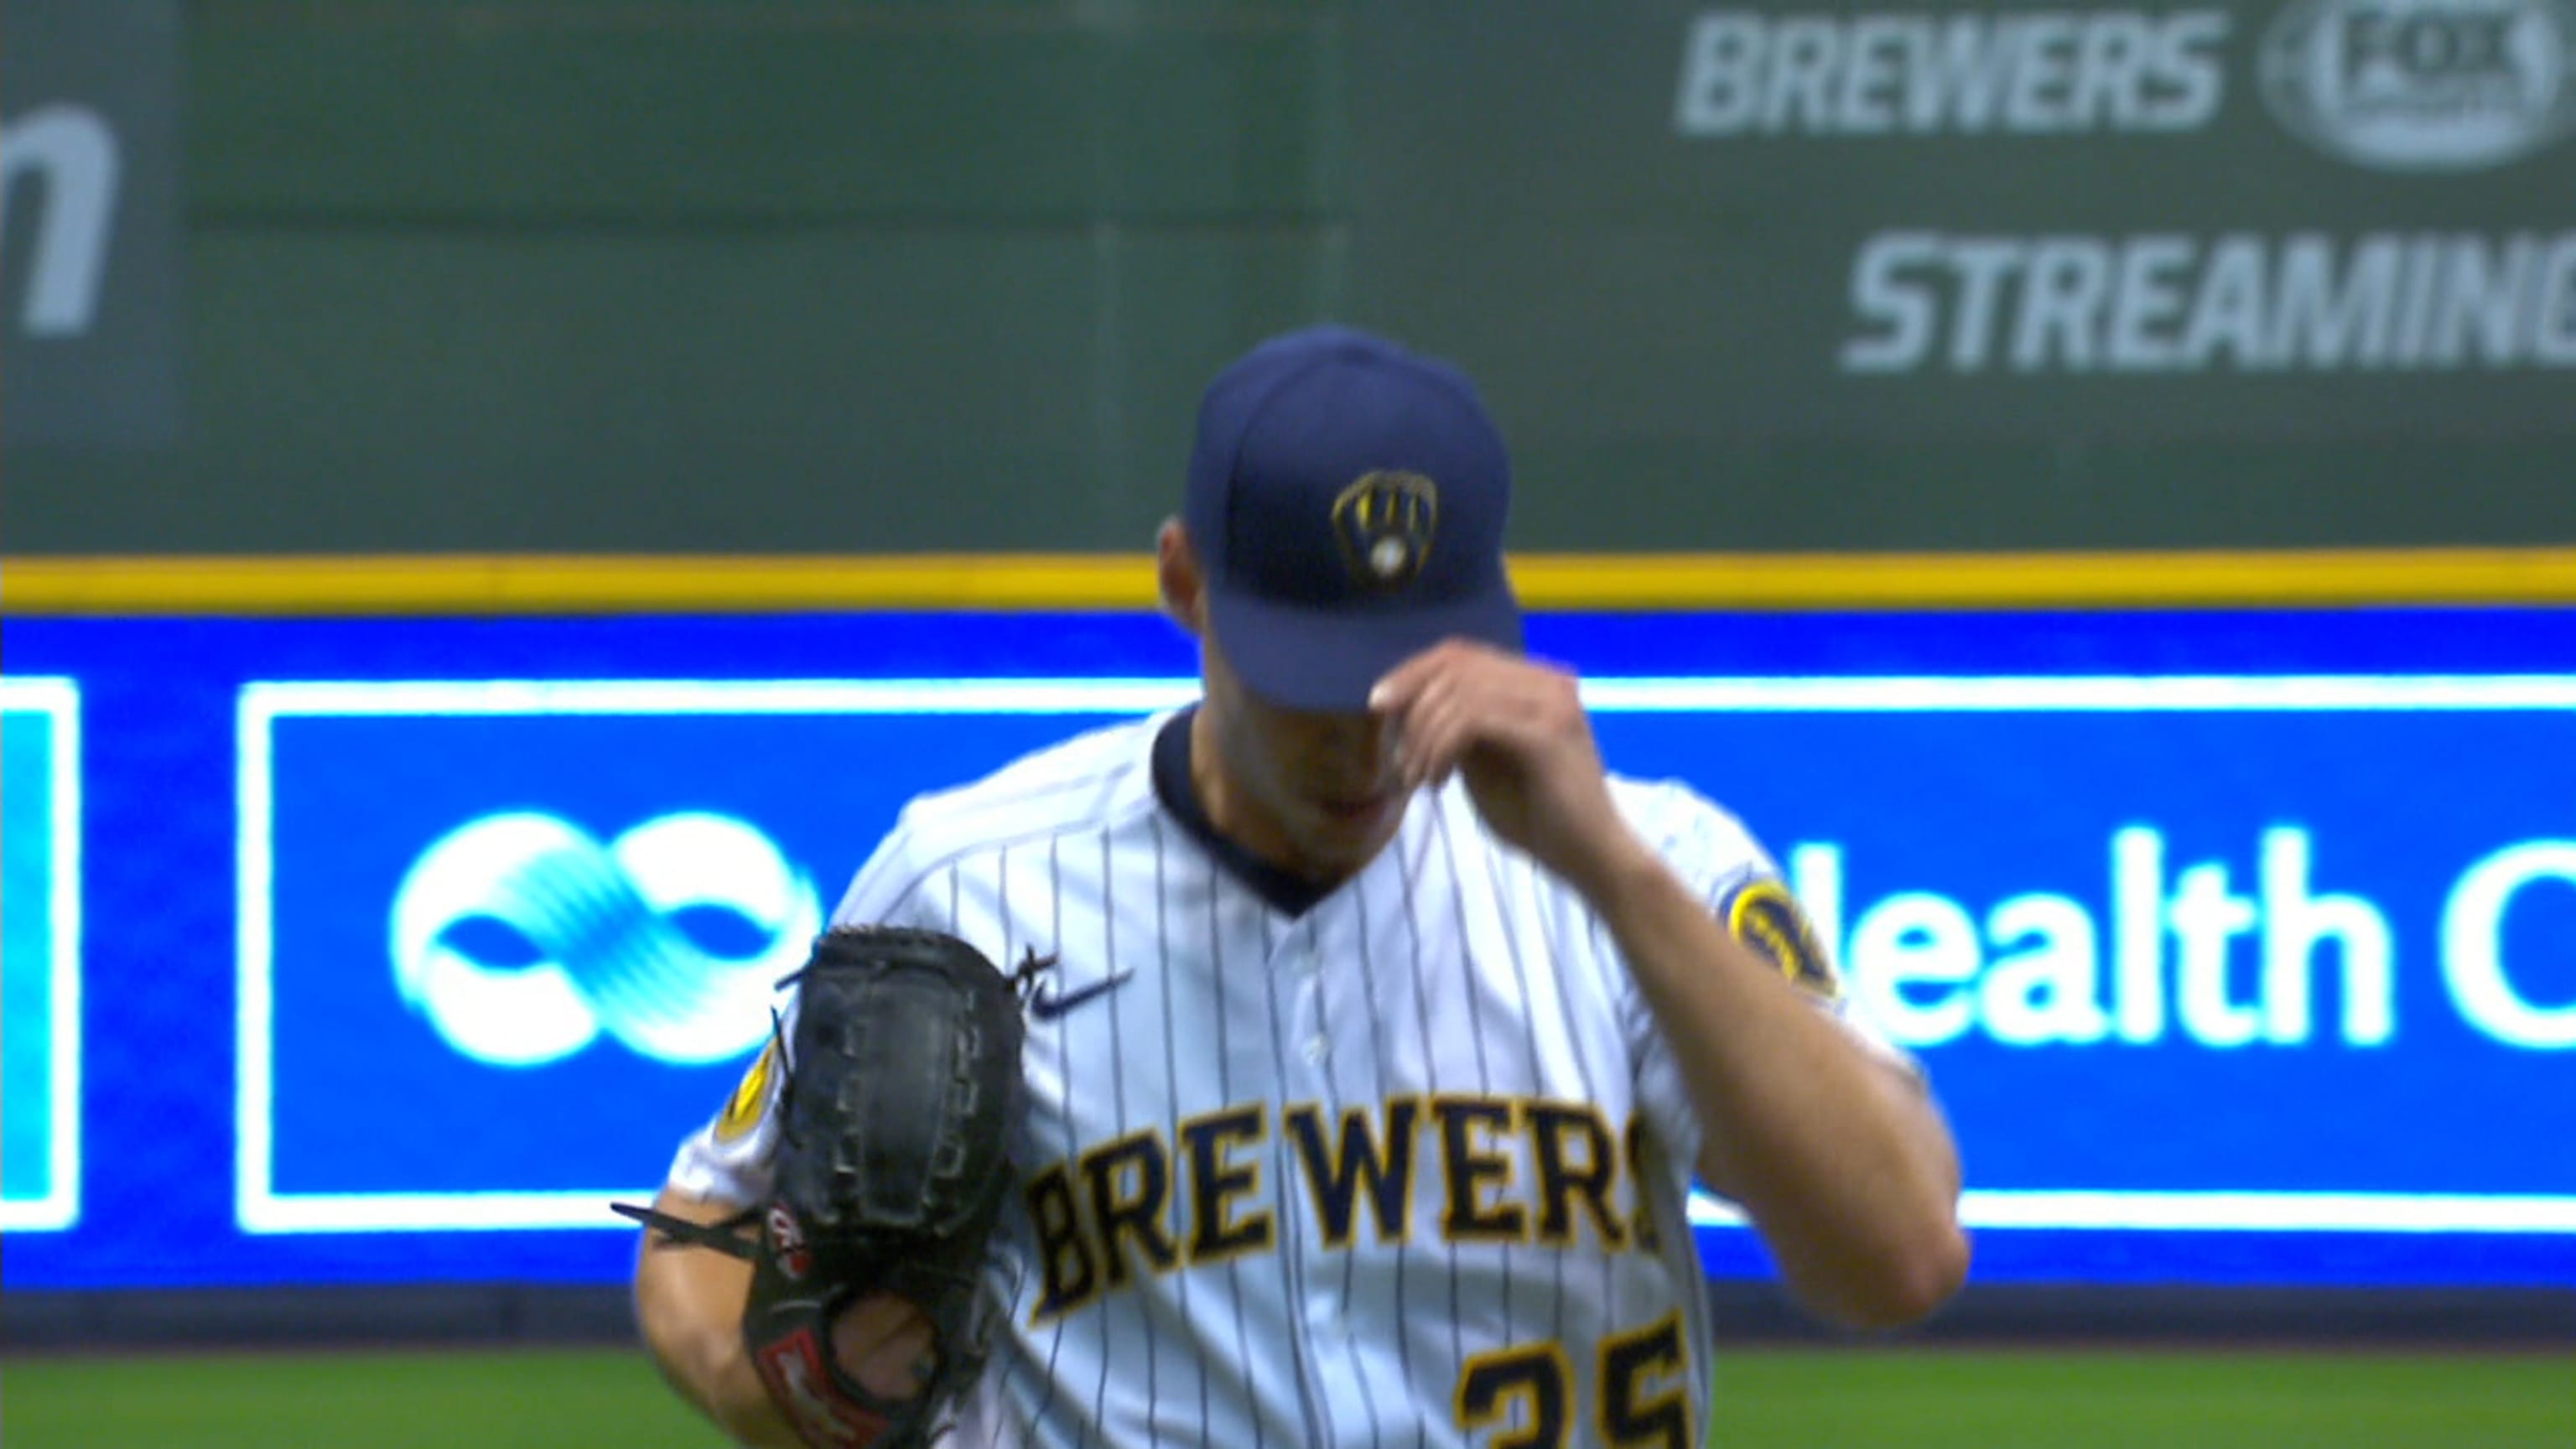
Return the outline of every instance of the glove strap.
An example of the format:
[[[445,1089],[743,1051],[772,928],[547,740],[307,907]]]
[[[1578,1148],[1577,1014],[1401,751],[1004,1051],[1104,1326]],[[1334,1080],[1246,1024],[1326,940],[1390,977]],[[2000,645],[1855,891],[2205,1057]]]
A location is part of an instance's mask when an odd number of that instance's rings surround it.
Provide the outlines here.
[[[757,1261],[758,1240],[739,1236],[739,1229],[757,1219],[757,1210],[750,1208],[712,1224],[699,1223],[671,1215],[649,1207],[623,1203],[610,1203],[613,1211],[690,1245],[707,1248],[747,1261]]]

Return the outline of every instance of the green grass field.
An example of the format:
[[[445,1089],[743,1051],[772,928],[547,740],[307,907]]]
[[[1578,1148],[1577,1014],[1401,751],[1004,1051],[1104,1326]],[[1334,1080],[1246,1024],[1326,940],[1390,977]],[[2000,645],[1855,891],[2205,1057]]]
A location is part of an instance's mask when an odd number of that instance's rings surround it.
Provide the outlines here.
[[[1939,1351],[1729,1352],[1720,1363],[1712,1444],[1730,1449],[2380,1449],[2569,1449],[2576,1444],[2576,1355]],[[690,1417],[635,1354],[544,1350],[507,1355],[484,1353],[18,1358],[0,1366],[0,1435],[10,1449],[720,1449],[720,1439]]]

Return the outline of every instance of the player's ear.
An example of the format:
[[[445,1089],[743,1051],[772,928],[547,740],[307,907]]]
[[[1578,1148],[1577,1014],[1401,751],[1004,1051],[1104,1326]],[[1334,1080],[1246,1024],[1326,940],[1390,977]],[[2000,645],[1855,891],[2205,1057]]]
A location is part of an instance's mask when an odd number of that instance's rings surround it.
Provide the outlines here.
[[[1196,638],[1206,636],[1206,603],[1203,572],[1183,525],[1178,519],[1166,519],[1157,536],[1158,583],[1164,612]]]

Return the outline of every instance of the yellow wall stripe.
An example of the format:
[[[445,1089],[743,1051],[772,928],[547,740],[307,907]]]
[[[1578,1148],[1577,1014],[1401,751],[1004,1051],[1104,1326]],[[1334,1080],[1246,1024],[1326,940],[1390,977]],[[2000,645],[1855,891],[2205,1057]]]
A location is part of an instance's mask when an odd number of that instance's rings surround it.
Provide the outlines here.
[[[1145,555],[994,555],[804,556],[358,555],[273,557],[33,556],[0,559],[0,610],[9,615],[474,615],[877,610],[1137,610],[1155,605],[1152,561]],[[2576,547],[2562,548],[1996,554],[1522,554],[1510,566],[1525,603],[1535,610],[2327,607],[2379,605],[2576,604]]]
[[[1516,562],[1513,574],[1532,603],[1543,607],[1586,608],[1740,607],[1753,609],[2332,606],[2407,604],[2576,603],[2576,548],[2002,554],[1539,556]]]

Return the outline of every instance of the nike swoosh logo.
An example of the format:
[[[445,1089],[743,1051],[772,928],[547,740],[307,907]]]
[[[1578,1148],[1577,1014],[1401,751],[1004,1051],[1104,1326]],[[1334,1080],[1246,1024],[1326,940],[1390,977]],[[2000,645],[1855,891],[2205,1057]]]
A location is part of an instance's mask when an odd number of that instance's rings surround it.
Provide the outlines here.
[[[1130,970],[1119,972],[1105,979],[1074,990],[1050,993],[1043,990],[1032,994],[1028,1006],[1029,1015],[1040,1021],[1051,1021],[1088,1002],[1102,996],[1126,982],[1134,973]]]

